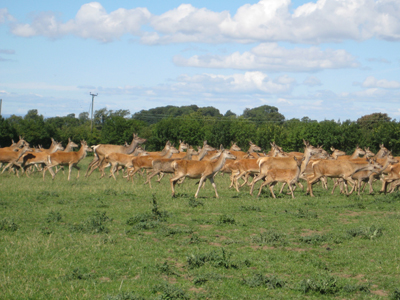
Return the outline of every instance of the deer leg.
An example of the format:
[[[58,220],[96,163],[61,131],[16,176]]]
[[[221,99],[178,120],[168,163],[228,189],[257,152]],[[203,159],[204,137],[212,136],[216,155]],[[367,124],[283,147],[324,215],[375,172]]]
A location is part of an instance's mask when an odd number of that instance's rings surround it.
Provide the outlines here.
[[[213,176],[212,175],[209,179],[209,180],[214,188],[215,192],[216,198],[219,198],[218,192],[217,191],[216,184],[215,184]]]
[[[175,186],[178,180],[186,175],[182,174],[184,175],[180,174],[175,174],[175,176],[174,177],[170,179],[170,181],[172,192],[172,197],[176,196],[175,195]]]
[[[270,191],[273,198],[276,199],[276,197],[274,193],[273,189],[276,183],[277,182],[272,182],[269,186]]]
[[[255,183],[260,180],[264,179],[267,176],[260,173],[257,177],[254,178],[252,182],[250,191],[250,195],[253,195],[253,191]]]

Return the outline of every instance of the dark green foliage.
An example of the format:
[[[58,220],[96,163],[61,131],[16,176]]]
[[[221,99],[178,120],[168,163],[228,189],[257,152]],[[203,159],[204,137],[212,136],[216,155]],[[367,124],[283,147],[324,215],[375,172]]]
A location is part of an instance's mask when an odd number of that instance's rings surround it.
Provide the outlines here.
[[[328,274],[320,274],[316,277],[303,280],[299,283],[299,289],[304,293],[314,293],[324,295],[336,295],[340,293],[348,294],[358,292],[370,293],[369,288],[370,284],[363,284],[357,285],[346,283],[346,282]]]
[[[221,225],[232,224],[236,224],[236,223],[235,219],[231,216],[223,214],[223,215],[220,216],[218,221],[217,224]]]
[[[270,289],[283,288],[285,285],[285,281],[278,278],[274,276],[269,277],[261,274],[256,274],[251,277],[242,280],[242,284],[246,285],[252,288],[257,287],[264,287]]]
[[[192,197],[191,197],[188,202],[188,205],[191,207],[195,208],[199,206],[204,206],[204,203]]]
[[[13,220],[4,219],[0,221],[0,230],[2,230],[10,232],[14,232],[18,230],[19,226],[19,225],[14,222],[14,220]]]
[[[106,212],[102,212],[96,211],[95,213],[84,221],[79,224],[74,224],[70,226],[70,231],[74,232],[91,233],[108,233],[109,229],[106,227],[106,223],[113,221],[107,215],[106,217]]]
[[[75,268],[67,274],[64,276],[64,280],[70,281],[71,280],[87,280],[93,278],[94,273],[90,272],[89,272],[87,268],[83,267],[84,268]]]
[[[156,266],[157,270],[161,273],[169,276],[171,275],[175,275],[179,276],[179,274],[178,274],[172,270],[171,271],[171,267],[169,266],[167,261],[163,261],[165,262],[162,264],[156,264]]]
[[[239,265],[235,263],[230,260],[230,254],[227,253],[224,248],[221,248],[221,253],[218,253],[220,252],[214,250],[208,253],[204,254],[192,254],[186,257],[189,269],[198,268],[202,266],[206,263],[208,263],[214,267],[222,267],[228,269],[232,268],[237,270],[238,266]]]
[[[303,293],[316,292],[314,293],[333,295],[337,294],[340,291],[341,287],[336,277],[328,275],[320,275],[316,278],[311,278],[300,281],[299,288]]]
[[[260,207],[256,206],[240,206],[240,210],[243,211],[255,211],[259,212],[261,211]]]
[[[393,300],[400,300],[400,288],[396,288],[390,295],[390,299]]]
[[[159,234],[163,235],[164,236],[171,236],[179,234],[192,234],[193,232],[193,230],[189,228],[174,227],[170,227],[164,226],[159,230]]]
[[[157,202],[155,197],[153,194],[153,199],[152,201],[153,207],[149,213],[145,213],[139,214],[134,217],[129,218],[126,223],[128,224],[126,225],[133,225],[138,226],[138,228],[142,226],[143,228],[141,229],[145,229],[154,228],[158,226],[160,222],[165,222],[168,217],[168,212],[159,210]],[[149,228],[144,228],[147,227]]]
[[[304,210],[301,208],[299,208],[297,213],[294,213],[295,216],[299,218],[314,219],[318,218],[318,217],[317,213],[308,211],[309,210]]]
[[[325,235],[313,234],[315,235],[301,237],[299,240],[304,243],[308,244],[317,245],[328,241],[332,238],[331,237],[330,235]]]
[[[360,237],[364,239],[371,239],[371,240],[382,236],[383,234],[382,228],[378,228],[373,225],[370,227],[362,227],[352,228],[347,230],[347,234],[352,237]]]
[[[275,246],[284,245],[287,243],[285,234],[278,232],[273,229],[270,229],[265,232],[261,233],[253,238],[253,242],[262,245],[262,244],[266,244]]]
[[[156,299],[170,300],[177,299],[190,299],[190,297],[181,289],[173,285],[166,282],[164,282],[164,283],[153,286],[152,291],[154,293],[162,293]]]
[[[47,216],[46,218],[46,222],[49,223],[56,222],[60,222],[62,218],[62,214],[61,216],[60,212],[52,211],[50,211]]]

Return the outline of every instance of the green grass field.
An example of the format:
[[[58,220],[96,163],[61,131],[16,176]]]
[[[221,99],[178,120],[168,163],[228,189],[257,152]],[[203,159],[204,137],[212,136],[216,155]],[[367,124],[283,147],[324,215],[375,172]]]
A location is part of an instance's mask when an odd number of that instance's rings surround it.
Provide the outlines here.
[[[119,175],[116,181],[108,178],[100,179],[97,170],[88,179],[83,177],[90,157],[79,164],[82,168],[81,177],[77,181],[75,169],[71,181],[67,182],[67,174],[59,173],[53,183],[49,174],[44,183],[39,172],[28,178],[2,173],[0,180],[0,299],[275,299],[331,298],[338,299],[400,299],[400,241],[399,236],[400,214],[400,194],[350,196],[340,195],[337,188],[335,196],[315,185],[315,198],[307,197],[302,190],[295,190],[296,199],[292,200],[290,195],[280,195],[273,199],[267,190],[259,197],[249,195],[249,187],[243,187],[240,193],[229,188],[229,176],[217,176],[216,181],[220,198],[216,199],[212,188],[208,181],[195,201],[196,181],[188,179],[176,189],[177,197],[172,199],[168,176],[159,185],[153,181],[153,189],[143,185],[144,177],[135,177],[133,186]],[[379,191],[379,181],[374,190]]]

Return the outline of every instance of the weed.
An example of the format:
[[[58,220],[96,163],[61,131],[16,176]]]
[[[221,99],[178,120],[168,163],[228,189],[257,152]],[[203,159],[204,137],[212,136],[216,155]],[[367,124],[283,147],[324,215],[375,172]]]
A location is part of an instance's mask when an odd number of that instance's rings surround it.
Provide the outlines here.
[[[89,279],[93,277],[93,273],[88,272],[87,268],[74,268],[70,273],[65,275],[64,278],[66,280],[85,280]]]
[[[49,235],[53,233],[54,232],[54,228],[49,227],[45,226],[41,228],[41,233],[45,235]]]
[[[351,237],[360,237],[364,239],[374,239],[379,237],[383,235],[382,228],[376,228],[374,225],[370,227],[362,227],[354,228],[347,230],[347,234]]]
[[[189,228],[172,227],[174,228],[163,226],[159,232],[159,233],[165,236],[172,236],[178,234],[192,234],[193,232],[193,230]]]
[[[390,299],[393,300],[400,300],[400,288],[396,288],[390,295]]]
[[[297,213],[293,214],[297,217],[300,218],[310,219],[314,219],[318,218],[318,217],[317,213],[308,211],[309,210],[304,210],[301,208],[299,208]]]
[[[190,244],[196,244],[202,242],[202,238],[201,240],[200,237],[198,235],[194,234],[190,237],[190,238],[188,242]]]
[[[328,275],[319,275],[318,278],[313,278],[302,280],[300,283],[299,289],[304,293],[313,292],[321,294],[328,294],[332,295],[336,294],[340,291],[341,287],[338,283],[338,279],[335,277]]]
[[[283,288],[285,284],[285,281],[278,278],[274,276],[269,277],[261,274],[256,274],[251,277],[246,279],[242,279],[242,284],[246,285],[253,288],[254,287],[261,287],[259,286],[265,287],[270,289]]]
[[[370,284],[364,284],[356,285],[348,284],[344,286],[343,287],[343,291],[346,293],[362,292],[366,293],[370,293],[370,288],[369,290]]]
[[[212,266],[217,267],[223,267],[227,269],[234,268],[232,269],[237,269],[238,265],[230,260],[230,254],[227,253],[224,248],[221,248],[222,252],[222,255],[218,253],[218,252],[214,250],[206,254],[198,254],[196,255],[192,254],[188,256],[187,255],[187,259],[188,265],[190,269],[197,268],[202,266],[207,262],[211,264]]]
[[[189,297],[183,290],[168,283],[164,282],[164,283],[153,286],[152,291],[154,293],[162,293],[155,299],[166,299],[170,300],[177,299],[190,299]]]
[[[156,228],[160,226],[161,222],[167,221],[166,220],[169,215],[167,211],[160,211],[158,207],[155,195],[153,195],[153,201],[152,199],[153,207],[151,211],[151,212],[139,214],[134,217],[129,218],[126,223],[129,225],[134,225],[133,229],[141,230],[145,229],[144,230]]]
[[[103,299],[107,300],[144,300],[146,299],[142,297],[134,294],[130,292],[121,292],[123,293],[114,296],[108,295]]]
[[[19,226],[13,220],[4,219],[0,221],[0,230],[2,230],[10,232],[14,232],[18,230]]]
[[[116,196],[118,195],[117,191],[116,191],[112,189],[106,189],[104,192],[105,195],[109,195]]]
[[[108,233],[109,231],[107,227],[106,228],[105,223],[113,221],[107,215],[106,217],[106,212],[102,212],[96,211],[93,215],[83,222],[79,224],[75,224],[70,227],[71,232],[95,233]]]
[[[60,212],[56,212],[52,210],[52,211],[49,212],[46,218],[46,222],[49,223],[56,222],[60,222],[62,218],[62,214],[61,216]]]
[[[204,206],[204,203],[200,201],[195,199],[196,198],[191,197],[188,202],[188,205],[191,207],[195,208],[199,206]]]
[[[225,214],[224,214],[220,216],[218,221],[217,224],[219,225],[232,224],[236,224],[236,223],[235,219],[231,216],[229,216]]]
[[[276,246],[277,245],[283,245],[287,244],[286,238],[286,234],[280,233],[272,229],[270,229],[265,232],[261,233],[257,236],[253,237],[253,242],[259,244],[268,244]]]
[[[331,236],[327,235],[323,235],[316,234],[309,236],[300,237],[299,241],[308,244],[317,245],[326,242],[331,239]]]
[[[256,206],[240,206],[240,208],[238,208],[242,211],[255,211],[259,212],[261,211],[260,207]]]
[[[156,266],[157,270],[163,274],[168,275],[174,275],[178,276],[180,275],[173,271],[172,271],[170,267],[167,262],[166,260],[163,264],[156,264]]]

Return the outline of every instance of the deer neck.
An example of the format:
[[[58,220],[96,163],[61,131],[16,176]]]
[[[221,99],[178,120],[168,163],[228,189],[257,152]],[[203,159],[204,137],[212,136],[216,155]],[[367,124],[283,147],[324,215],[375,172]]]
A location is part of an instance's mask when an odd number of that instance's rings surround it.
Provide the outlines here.
[[[222,169],[225,163],[227,158],[225,154],[223,152],[215,162],[211,162],[213,169],[213,173],[215,173]]]
[[[131,143],[128,147],[123,147],[125,148],[124,151],[125,154],[129,154],[133,153],[139,144],[139,143],[134,137]]]
[[[200,152],[199,155],[199,161],[203,159],[208,152],[208,150],[203,147]]]
[[[302,173],[301,170],[302,165],[301,165],[297,167],[297,171],[294,177],[291,181],[292,184],[298,181],[299,178],[301,173]]]
[[[380,149],[376,155],[375,154],[375,158],[383,158],[385,153],[385,150],[384,149]]]
[[[304,152],[304,159],[302,163],[301,162],[300,172],[301,174],[304,173],[305,170],[311,158],[311,150],[307,148],[306,148]]]

